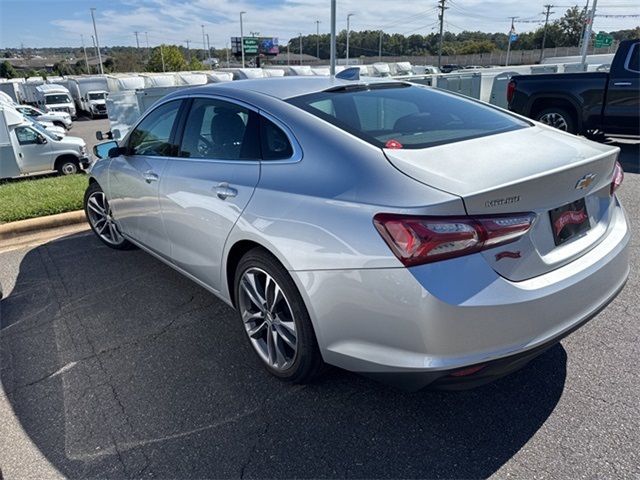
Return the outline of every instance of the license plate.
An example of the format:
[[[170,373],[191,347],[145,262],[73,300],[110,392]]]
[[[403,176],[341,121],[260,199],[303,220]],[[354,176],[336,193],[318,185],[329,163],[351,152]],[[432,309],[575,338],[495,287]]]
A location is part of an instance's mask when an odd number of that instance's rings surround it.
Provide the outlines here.
[[[554,209],[549,212],[555,245],[558,246],[584,234],[590,227],[590,223],[584,198]]]

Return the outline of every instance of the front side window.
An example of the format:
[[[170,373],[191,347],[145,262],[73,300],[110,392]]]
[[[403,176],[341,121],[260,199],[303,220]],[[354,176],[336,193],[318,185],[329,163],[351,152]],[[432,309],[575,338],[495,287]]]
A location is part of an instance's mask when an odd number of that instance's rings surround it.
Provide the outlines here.
[[[180,157],[208,159],[231,160],[255,160],[260,158],[260,147],[256,113],[236,104],[215,99],[199,98],[193,100],[185,125],[180,150]]]
[[[29,145],[38,144],[39,134],[31,128],[25,127],[18,127],[15,131],[18,141],[20,145]]]
[[[473,100],[433,89],[396,83],[364,85],[316,93],[290,99],[290,103],[301,108],[378,147],[417,149],[505,132],[529,126],[529,124],[509,114]]]
[[[37,112],[34,110],[28,107],[18,107],[17,110],[24,115],[29,116],[38,116]]]
[[[45,98],[45,103],[48,104],[54,104],[71,103],[71,102],[69,98],[66,94],[57,94],[53,95],[46,95]]]
[[[129,140],[128,145],[129,155],[135,155],[160,156],[171,156],[174,150],[171,141],[171,136],[175,121],[181,104],[181,100],[174,100],[166,103],[158,107],[145,117],[136,127],[131,134]]]

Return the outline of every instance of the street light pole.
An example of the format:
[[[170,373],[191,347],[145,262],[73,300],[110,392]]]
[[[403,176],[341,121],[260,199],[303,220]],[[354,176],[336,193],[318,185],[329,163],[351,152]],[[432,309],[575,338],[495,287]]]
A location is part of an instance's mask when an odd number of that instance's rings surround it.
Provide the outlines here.
[[[211,55],[210,38],[208,33],[206,33],[207,44],[208,60],[209,58],[210,67],[213,68],[212,58]]]
[[[245,11],[241,11],[240,14],[240,27],[241,39],[240,37],[241,43],[240,47],[241,49],[241,60],[242,68],[245,68],[245,61],[244,44],[243,23],[243,15],[247,13]]]
[[[203,55],[203,60],[207,58],[206,51],[207,47],[206,42],[204,27],[204,24],[201,25],[202,33],[203,47],[203,51],[204,57]],[[211,67],[211,65],[208,66]]]
[[[380,30],[379,43],[379,62],[383,61],[382,60],[382,48],[383,34],[383,30]]]
[[[99,42],[96,25],[95,20],[94,11],[95,13],[96,8],[92,7],[90,9],[93,25],[96,45],[98,56],[99,66],[101,75],[104,75],[103,67],[100,50]]]
[[[587,21],[587,28],[585,29],[584,36],[582,42],[581,60],[582,68],[585,69],[586,63],[586,59],[588,48],[591,38],[591,36],[596,9],[597,4],[597,0],[594,0],[591,11],[589,14]]]
[[[89,66],[88,61],[84,39],[83,34],[81,34],[81,38],[84,55],[86,70],[87,68],[87,73],[90,74],[91,72]]]
[[[353,13],[349,13],[347,16],[347,21],[346,42],[346,59],[345,64],[348,68],[349,62],[349,47],[350,27],[350,17],[354,15]]]
[[[160,44],[160,52],[162,65],[163,73],[166,72],[165,65],[163,50],[163,44]]]
[[[331,17],[330,40],[330,73],[331,77],[335,77],[336,63],[336,0],[331,0]]]
[[[299,33],[299,56],[300,54],[299,61],[300,59],[299,63],[301,66],[303,62],[302,57],[303,52],[301,51],[303,50],[302,45],[302,33]]]
[[[319,24],[322,23],[318,20],[316,20],[316,57],[319,59],[320,44],[319,39],[320,41],[319,34]]]

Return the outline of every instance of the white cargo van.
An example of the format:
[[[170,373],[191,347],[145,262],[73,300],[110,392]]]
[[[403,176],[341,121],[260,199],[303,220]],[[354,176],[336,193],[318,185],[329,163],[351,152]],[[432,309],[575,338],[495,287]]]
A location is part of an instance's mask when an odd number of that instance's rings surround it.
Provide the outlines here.
[[[0,179],[53,171],[57,171],[61,174],[66,175],[77,173],[81,168],[87,169],[91,161],[87,151],[85,142],[82,138],[68,136],[61,138],[34,122],[28,120],[13,108],[6,106],[0,106]]]
[[[76,108],[72,100],[71,94],[68,89],[60,85],[52,84],[45,84],[37,85],[33,82],[27,82],[21,85],[26,102],[40,108],[45,111],[61,111],[69,113],[74,120],[76,117]]]
[[[107,79],[103,76],[89,76],[87,77],[78,77],[68,79],[68,87],[74,100],[78,110],[85,112],[93,118],[97,116],[107,116],[106,103],[106,98],[108,93],[107,86]]]

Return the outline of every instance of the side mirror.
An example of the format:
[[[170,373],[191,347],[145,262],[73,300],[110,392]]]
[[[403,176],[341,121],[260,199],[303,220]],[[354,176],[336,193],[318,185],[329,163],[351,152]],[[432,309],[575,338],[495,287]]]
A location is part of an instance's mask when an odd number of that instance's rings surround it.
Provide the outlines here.
[[[47,142],[46,138],[43,138],[45,137],[39,135],[36,139],[36,143],[39,144],[46,144]]]
[[[98,144],[93,147],[93,151],[95,156],[100,159],[111,158],[117,156],[123,152],[115,152],[123,149],[118,148],[118,144],[115,140],[102,143]]]
[[[111,134],[111,138],[113,138],[115,140],[119,140],[123,137],[121,137],[121,133],[119,129],[112,129]]]

